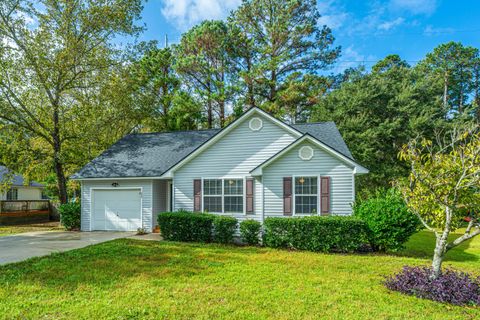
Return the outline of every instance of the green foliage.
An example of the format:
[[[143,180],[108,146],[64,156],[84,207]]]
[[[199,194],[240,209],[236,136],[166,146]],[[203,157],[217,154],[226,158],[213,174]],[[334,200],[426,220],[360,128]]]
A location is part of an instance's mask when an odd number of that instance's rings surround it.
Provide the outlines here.
[[[287,218],[266,218],[264,224],[264,244],[269,247],[278,248],[287,248],[320,252],[353,252],[362,250],[368,243],[368,228],[365,222],[357,218],[336,216],[322,217],[315,217]]]
[[[295,101],[307,91],[308,99],[302,99],[302,103],[308,105],[308,100],[317,93],[301,83],[293,84],[291,76],[295,74],[294,78],[299,78],[308,73],[314,74],[332,64],[340,54],[340,47],[333,47],[334,38],[330,29],[318,23],[320,17],[315,0],[281,0],[277,1],[261,0],[245,0],[241,5],[229,18],[229,23],[234,26],[238,36],[232,38],[239,43],[235,62],[245,91],[247,105],[261,106],[278,116],[294,116],[293,120],[298,120],[304,118],[303,112],[308,112],[308,108],[300,107],[297,112],[294,111]]]
[[[392,188],[387,190],[377,190],[377,192],[366,200],[356,202],[354,206],[354,215],[364,221],[367,225],[369,229],[369,239],[371,247],[377,251],[397,251],[404,248],[404,245],[408,240],[419,228],[421,223],[417,217],[409,211],[401,195],[397,190]]]
[[[237,228],[238,223],[236,218],[227,216],[216,216],[213,221],[213,225],[214,241],[220,243],[228,244],[233,243],[234,239],[234,235]]]
[[[357,190],[368,189],[372,190],[380,186],[389,187],[391,182],[398,177],[402,177],[408,175],[408,166],[398,160],[397,154],[401,146],[417,135],[422,134],[433,137],[433,131],[447,126],[446,120],[447,114],[443,111],[439,97],[442,93],[441,87],[430,81],[425,80],[425,75],[417,70],[412,68],[398,56],[392,54],[372,67],[372,72],[367,74],[363,73],[359,70],[349,70],[341,81],[339,87],[326,95],[313,109],[311,120],[316,121],[334,121],[338,127],[356,160],[370,170],[370,174],[359,177]]]
[[[225,123],[226,112],[225,108],[226,104],[232,97],[233,93],[230,80],[230,52],[229,47],[232,42],[229,39],[229,31],[226,24],[221,21],[205,21],[200,24],[195,26],[183,35],[180,42],[175,48],[177,58],[175,68],[180,75],[201,99],[206,108],[208,129],[214,127],[214,112],[218,113],[219,126],[223,127]]]
[[[475,214],[480,211],[480,193],[478,187],[480,183],[480,130],[475,126],[474,131],[468,130],[462,130],[443,137],[445,144],[438,145],[430,140],[426,139],[412,141],[403,147],[400,153],[400,158],[410,164],[412,170],[408,178],[399,180],[397,184],[402,192],[409,208],[420,216],[424,222],[434,228],[442,229],[447,228],[453,231],[461,226],[465,217],[470,214],[474,223],[479,217]],[[442,141],[440,137],[436,142]]]
[[[143,9],[141,0],[123,0],[101,1],[3,0],[0,6],[0,43],[10,43],[0,47],[0,117],[0,147],[1,161],[13,170],[40,181],[54,171],[57,176],[59,199],[63,204],[67,202],[67,177],[132,128],[132,120],[125,116],[131,114],[130,109],[122,109],[111,101],[114,94],[116,102],[122,100],[123,91],[112,92],[110,85],[113,77],[123,68],[127,51],[119,50],[118,42],[112,40],[118,37],[136,36],[143,29],[135,24]]]
[[[63,226],[68,230],[76,230],[80,228],[81,224],[81,206],[79,202],[73,202],[69,203],[61,204],[58,209],[60,216],[60,221]]]
[[[255,220],[247,219],[249,220],[245,220],[240,223],[240,231],[242,242],[243,242],[249,245],[254,246],[258,245],[260,241],[261,223]]]
[[[173,241],[198,242],[212,242],[212,236],[213,224],[216,216],[211,214],[186,212],[187,211],[180,211],[178,212],[166,212],[158,214],[158,224],[160,228],[163,239]]]

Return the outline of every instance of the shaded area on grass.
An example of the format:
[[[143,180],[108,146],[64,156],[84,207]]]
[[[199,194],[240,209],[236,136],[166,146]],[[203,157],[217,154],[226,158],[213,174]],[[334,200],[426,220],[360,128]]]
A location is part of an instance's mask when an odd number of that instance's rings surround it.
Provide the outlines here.
[[[407,244],[405,249],[394,254],[400,256],[427,259],[432,259],[435,245],[435,235],[431,232],[423,230],[413,235]],[[457,261],[459,262],[463,261],[480,262],[480,240],[475,238],[467,241],[446,253],[445,261]],[[450,241],[455,239],[462,235],[461,233],[451,233],[449,239]]]
[[[58,221],[53,221],[51,222],[39,223],[20,225],[4,226],[0,226],[0,236],[8,236],[16,234],[28,232],[43,231],[63,231],[65,230]]]

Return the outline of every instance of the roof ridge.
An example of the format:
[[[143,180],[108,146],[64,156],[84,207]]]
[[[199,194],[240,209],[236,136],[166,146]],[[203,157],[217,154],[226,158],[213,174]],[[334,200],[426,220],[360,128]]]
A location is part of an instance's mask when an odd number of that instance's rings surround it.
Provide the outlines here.
[[[189,130],[185,130],[171,131],[166,131],[148,132],[144,132],[130,133],[125,136],[136,135],[150,135],[159,134],[176,133],[195,132],[217,131],[220,130],[221,130],[221,128],[212,128],[210,129]]]
[[[321,121],[317,122],[312,122],[298,123],[292,124],[293,126],[298,125],[307,125],[324,124],[331,123],[335,124],[335,122],[333,121]]]

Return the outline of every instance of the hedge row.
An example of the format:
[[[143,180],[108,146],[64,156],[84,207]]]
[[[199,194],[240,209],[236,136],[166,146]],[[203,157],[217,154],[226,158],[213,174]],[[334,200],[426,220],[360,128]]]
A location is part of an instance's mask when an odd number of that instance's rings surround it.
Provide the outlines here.
[[[350,252],[363,250],[368,244],[368,228],[365,222],[353,217],[342,217],[338,216],[322,217],[287,218],[266,218],[264,225],[263,242],[266,246],[276,248],[284,248],[324,252]],[[238,221],[234,218],[203,213],[179,212],[169,212],[159,214],[158,221],[164,240],[195,242],[208,242],[233,243]],[[258,245],[261,233],[261,226],[259,222],[247,219],[240,224],[240,231],[243,242],[250,245]]]
[[[264,223],[264,244],[269,247],[278,248],[284,248],[313,251],[318,252],[351,252],[364,250],[368,245],[368,227],[362,220],[352,217],[331,216],[327,217],[316,217],[288,218],[267,218]]]
[[[236,219],[232,217],[201,213],[181,212],[166,212],[158,215],[158,222],[162,235],[165,240],[175,241],[196,242],[203,242],[234,243],[234,236],[238,223]],[[240,225],[241,235],[244,242],[251,245],[255,245],[259,243],[260,223],[252,220],[245,220]]]

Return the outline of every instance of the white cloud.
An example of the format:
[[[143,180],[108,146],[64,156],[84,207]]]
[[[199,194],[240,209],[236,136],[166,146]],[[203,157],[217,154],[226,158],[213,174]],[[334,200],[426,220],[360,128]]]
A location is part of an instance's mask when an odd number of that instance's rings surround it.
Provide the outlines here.
[[[318,20],[319,25],[325,25],[332,29],[337,29],[343,26],[344,22],[346,21],[349,16],[349,14],[343,10],[343,8],[333,0],[328,1],[323,1],[319,2],[318,6],[318,10],[321,15],[319,22]]]
[[[403,10],[408,11],[414,14],[424,14],[429,15],[433,13],[436,9],[438,4],[436,0],[390,0],[390,7],[395,10]]]
[[[401,17],[398,18],[394,20],[384,22],[378,25],[378,28],[379,30],[388,31],[404,23],[405,19]]]
[[[228,15],[230,11],[240,6],[241,0],[163,0],[163,6],[161,11],[164,17],[173,24],[174,24],[177,29],[185,30],[198,23],[204,20],[219,19],[223,19]]]
[[[428,25],[424,30],[424,34],[428,36],[443,34],[450,34],[454,32],[455,30],[452,28],[446,28],[434,27],[430,25]]]

